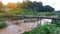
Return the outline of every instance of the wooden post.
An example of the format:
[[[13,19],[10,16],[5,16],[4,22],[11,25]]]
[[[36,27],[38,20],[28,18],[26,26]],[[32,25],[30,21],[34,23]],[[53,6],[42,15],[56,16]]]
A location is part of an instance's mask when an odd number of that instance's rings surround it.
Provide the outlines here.
[[[33,28],[35,24],[35,22],[31,28],[32,30]]]
[[[53,18],[51,23],[53,24],[54,20]]]
[[[39,19],[40,23],[39,25],[41,25],[41,21],[42,19],[41,18]]]
[[[25,19],[26,19],[24,16],[24,22],[25,24]]]
[[[37,27],[38,25],[39,17],[38,19],[37,17]]]

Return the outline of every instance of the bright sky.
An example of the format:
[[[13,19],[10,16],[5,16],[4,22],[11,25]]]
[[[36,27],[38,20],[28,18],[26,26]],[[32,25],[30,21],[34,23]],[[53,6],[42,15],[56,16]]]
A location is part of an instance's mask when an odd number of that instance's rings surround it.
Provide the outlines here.
[[[49,5],[55,8],[55,10],[60,10],[60,0],[30,0],[33,1],[38,1],[39,3],[39,1],[43,2],[43,5]],[[22,0],[0,0],[1,1],[5,4],[9,3],[10,2],[15,2],[15,3],[19,1],[20,2],[24,1]]]

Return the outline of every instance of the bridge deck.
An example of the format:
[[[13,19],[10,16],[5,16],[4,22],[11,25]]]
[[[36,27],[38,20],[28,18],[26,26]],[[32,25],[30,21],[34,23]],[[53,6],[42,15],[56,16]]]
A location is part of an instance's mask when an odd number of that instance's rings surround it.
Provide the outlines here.
[[[42,16],[31,16],[33,17],[29,16],[27,17],[26,15],[25,18],[36,18],[40,19],[38,18],[43,19],[53,19],[60,20],[60,16],[59,18],[52,16],[53,17],[48,17],[44,16],[46,17]]]
[[[51,16],[31,16],[27,15],[29,16],[24,15],[26,16],[18,15],[9,15],[7,16],[2,16],[4,17],[8,17],[9,18],[14,17],[21,18],[19,17],[30,18],[36,18],[40,19],[38,18],[43,19],[53,19],[60,20],[60,17],[54,16],[55,15]]]

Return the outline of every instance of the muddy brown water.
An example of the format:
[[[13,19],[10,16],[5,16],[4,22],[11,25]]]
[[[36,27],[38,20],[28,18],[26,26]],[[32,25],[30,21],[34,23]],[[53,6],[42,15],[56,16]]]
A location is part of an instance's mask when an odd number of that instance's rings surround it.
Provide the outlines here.
[[[31,30],[31,27],[34,25],[35,28],[37,26],[37,22],[31,23],[21,23],[17,25],[11,24],[17,21],[14,21],[6,21],[8,25],[6,28],[0,29],[0,34],[22,34],[23,32]],[[46,21],[51,22],[51,20],[44,19],[44,22],[42,19],[42,24]],[[19,23],[21,21],[19,20],[18,20]],[[39,21],[38,21],[39,23],[41,22]],[[23,20],[22,19],[22,21],[23,21]]]

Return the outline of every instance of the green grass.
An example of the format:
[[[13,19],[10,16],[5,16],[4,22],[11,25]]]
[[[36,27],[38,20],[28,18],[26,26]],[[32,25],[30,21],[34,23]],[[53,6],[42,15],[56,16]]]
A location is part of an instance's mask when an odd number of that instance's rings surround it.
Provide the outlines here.
[[[39,11],[41,12],[35,11],[34,11],[31,9],[21,9],[17,8],[19,9],[15,9],[2,13],[0,13],[0,16],[9,15],[15,14],[20,15],[41,15],[50,14],[54,14],[56,13],[52,12],[47,11],[49,12],[45,12]]]
[[[0,22],[0,28],[5,28],[7,26],[6,22],[2,21],[4,22]]]
[[[32,29],[31,31],[25,32],[22,34],[56,34],[57,33],[57,29],[56,25],[52,24],[45,24],[40,26],[39,26]]]

